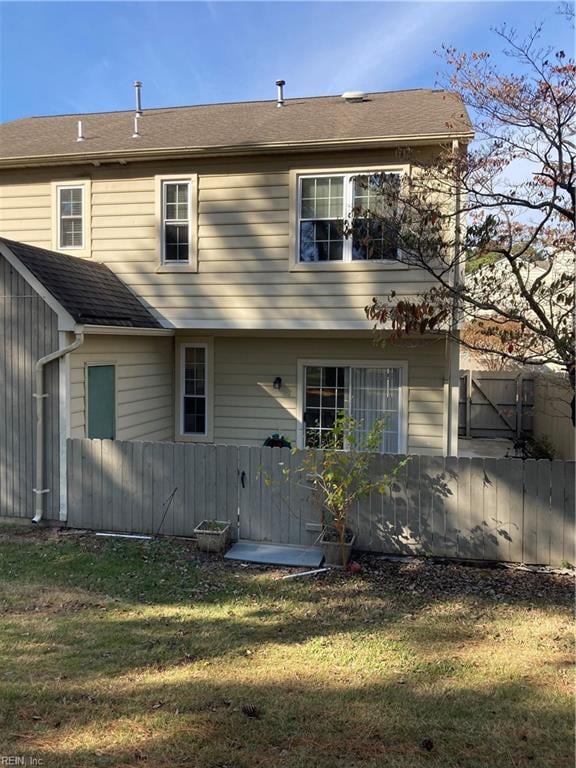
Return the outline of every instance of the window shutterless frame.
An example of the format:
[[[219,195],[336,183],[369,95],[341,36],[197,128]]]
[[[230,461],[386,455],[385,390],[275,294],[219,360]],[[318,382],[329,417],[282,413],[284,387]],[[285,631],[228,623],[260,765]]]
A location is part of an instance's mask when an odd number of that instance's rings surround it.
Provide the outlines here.
[[[398,453],[404,455],[407,451],[408,429],[408,365],[407,361],[381,360],[340,360],[315,358],[313,359],[302,359],[297,361],[297,447],[301,449],[305,447],[305,425],[304,420],[306,403],[305,402],[305,394],[306,368],[313,367],[331,367],[357,369],[362,368],[397,368],[400,372],[398,422]]]
[[[209,338],[194,338],[188,337],[176,344],[176,377],[175,429],[177,441],[183,441],[208,443],[213,441],[213,425],[214,421],[213,406],[213,340]],[[186,349],[200,348],[205,351],[204,363],[205,367],[204,386],[205,416],[205,432],[185,432],[185,414],[184,401],[186,390],[185,386],[186,364]]]
[[[56,211],[57,227],[57,241],[59,250],[81,250],[85,248],[85,190],[83,185],[59,185],[57,188],[57,207]],[[62,226],[64,221],[73,222],[79,222],[81,235],[79,244],[64,244],[62,236]],[[80,192],[80,214],[64,213],[64,205],[70,201],[63,201],[63,192],[74,191]]]
[[[290,271],[350,270],[354,271],[375,270],[408,270],[409,266],[395,259],[352,259],[352,237],[344,238],[344,251],[342,260],[324,261],[300,261],[301,206],[302,202],[301,188],[303,179],[313,179],[339,176],[350,180],[344,193],[343,216],[345,220],[352,210],[353,190],[352,178],[359,176],[374,174],[387,174],[400,176],[402,180],[410,177],[411,167],[409,163],[392,163],[380,165],[340,168],[292,169],[289,174],[290,204]]]
[[[308,221],[335,221],[340,220],[344,222],[349,221],[354,207],[354,179],[359,176],[367,176],[375,174],[400,175],[399,171],[372,169],[364,172],[359,171],[347,173],[300,174],[298,178],[297,233],[297,258],[300,263],[318,263],[316,262],[306,262],[301,259],[301,223]],[[333,215],[326,217],[318,217],[314,218],[302,216],[302,189],[304,181],[318,179],[333,179],[341,178],[343,182],[342,209],[340,216]],[[342,259],[338,261],[347,263],[365,261],[360,259],[356,260],[352,258],[353,248],[353,237],[343,237]],[[394,263],[396,259],[373,259],[368,261],[386,263]],[[327,260],[322,263],[332,264],[336,261]]]
[[[193,233],[192,228],[191,203],[192,194],[191,179],[166,179],[162,181],[161,194],[161,242],[162,264],[173,265],[189,265],[191,260],[192,242]],[[187,240],[188,254],[186,259],[171,259],[167,257],[166,227],[171,225],[176,226],[187,225]],[[187,189],[186,211],[186,218],[168,218],[167,213],[167,191],[170,186],[183,186]],[[181,204],[176,201],[177,208]]]
[[[158,264],[155,271],[161,273],[196,272],[198,268],[198,175],[194,173],[179,174],[160,174],[154,177],[155,185],[155,205],[157,229]],[[188,260],[165,260],[164,197],[164,183],[183,183],[188,184],[188,222],[189,241]]]

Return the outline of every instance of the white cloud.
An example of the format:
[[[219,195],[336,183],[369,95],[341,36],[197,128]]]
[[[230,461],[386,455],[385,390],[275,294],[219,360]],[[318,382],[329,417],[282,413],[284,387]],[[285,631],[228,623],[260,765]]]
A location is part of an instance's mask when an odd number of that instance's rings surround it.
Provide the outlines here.
[[[323,91],[330,92],[347,88],[363,88],[367,90],[377,87],[392,89],[405,86],[407,79],[421,68],[426,60],[431,59],[433,52],[455,34],[456,28],[474,23],[474,11],[479,9],[479,4],[459,3],[388,3],[375,6],[372,29],[364,29],[345,38],[345,43],[339,50],[340,55],[333,58],[342,62]],[[353,26],[353,4],[351,14]]]

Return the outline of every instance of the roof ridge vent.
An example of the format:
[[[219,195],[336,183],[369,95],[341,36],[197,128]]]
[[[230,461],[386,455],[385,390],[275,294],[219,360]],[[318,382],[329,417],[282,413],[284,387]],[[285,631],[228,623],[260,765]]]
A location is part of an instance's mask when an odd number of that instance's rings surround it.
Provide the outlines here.
[[[349,103],[359,103],[365,100],[366,93],[362,91],[345,91],[341,96],[342,99]]]

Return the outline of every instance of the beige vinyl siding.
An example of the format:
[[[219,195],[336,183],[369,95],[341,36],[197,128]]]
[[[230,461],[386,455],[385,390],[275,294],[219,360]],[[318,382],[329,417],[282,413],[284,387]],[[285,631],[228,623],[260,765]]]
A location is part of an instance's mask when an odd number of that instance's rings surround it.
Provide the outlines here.
[[[51,248],[52,231],[51,185],[48,180],[36,183],[26,180],[21,183],[15,183],[5,184],[0,181],[0,235],[13,240],[26,242],[41,247]]]
[[[408,361],[408,452],[438,454],[444,451],[444,407],[445,345],[443,341],[419,339],[387,343],[384,349],[375,346],[369,338],[275,338],[215,337],[214,342],[214,442],[259,446],[273,432],[284,434],[295,446],[298,390],[297,363],[298,359],[379,360]],[[282,390],[274,390],[273,382],[278,375],[282,378]]]
[[[214,159],[78,168],[78,179],[91,178],[91,256],[108,264],[132,289],[178,328],[301,329],[350,329],[369,328],[363,309],[375,295],[387,294],[392,288],[399,294],[411,295],[429,288],[427,276],[420,271],[395,268],[366,269],[364,264],[324,270],[290,271],[290,243],[291,239],[289,177],[291,169],[405,166],[407,158],[390,149],[309,154],[288,154],[283,158],[230,158],[224,162]],[[198,269],[156,272],[160,264],[159,219],[155,190],[155,176],[198,174]],[[63,178],[71,182],[72,168],[60,170],[14,171],[0,173],[0,234],[50,248],[51,182]],[[414,149],[414,157],[430,156],[432,148]]]
[[[116,438],[126,440],[171,440],[174,434],[173,339],[169,337],[91,335],[86,337],[84,345],[71,355],[70,370],[70,415],[71,437],[84,437],[86,424],[85,375],[86,364],[98,362],[116,364]]]

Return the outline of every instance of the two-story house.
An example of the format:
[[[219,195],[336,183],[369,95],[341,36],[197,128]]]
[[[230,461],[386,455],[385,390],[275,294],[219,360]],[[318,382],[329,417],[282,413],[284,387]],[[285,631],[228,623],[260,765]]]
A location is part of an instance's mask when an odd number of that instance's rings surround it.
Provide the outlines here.
[[[17,495],[23,509],[44,492],[47,516],[63,517],[66,437],[99,437],[144,441],[189,441],[260,445],[273,433],[280,433],[298,447],[319,446],[340,410],[352,414],[368,429],[375,418],[386,417],[382,451],[457,455],[458,353],[442,334],[429,334],[376,345],[364,309],[374,296],[421,293],[431,285],[426,274],[402,264],[384,227],[374,232],[371,248],[346,236],[344,224],[354,208],[375,209],[383,173],[392,186],[447,144],[467,144],[473,133],[461,99],[444,91],[409,91],[187,107],[21,119],[0,128],[0,267],[3,321],[0,387],[5,408],[0,483],[4,516]],[[37,443],[32,408],[40,398]],[[50,352],[57,359],[35,363]],[[34,452],[38,471],[33,484]]]

